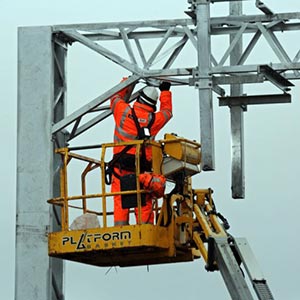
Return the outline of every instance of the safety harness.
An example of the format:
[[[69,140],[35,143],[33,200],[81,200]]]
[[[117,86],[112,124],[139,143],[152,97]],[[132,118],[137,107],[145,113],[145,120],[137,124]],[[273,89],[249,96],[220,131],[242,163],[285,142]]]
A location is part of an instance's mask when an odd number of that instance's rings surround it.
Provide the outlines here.
[[[135,159],[134,155],[129,154],[126,153],[135,145],[127,145],[118,153],[113,156],[112,160],[107,163],[105,169],[105,183],[110,186],[111,182],[113,173],[117,178],[121,177],[114,171],[114,167],[119,163],[120,168],[126,170],[133,171],[135,168],[135,164],[134,166]],[[131,107],[131,113],[132,117],[137,129],[138,134],[136,138],[138,140],[144,140],[144,141],[141,147],[141,160],[140,158],[141,166],[141,170],[146,171],[150,169],[150,164],[148,160],[147,162],[146,156],[146,152],[145,141],[150,138],[150,130],[155,120],[155,115],[156,114],[152,113],[152,117],[150,121],[146,127],[141,127],[140,125],[134,109]],[[126,161],[126,165],[121,165],[119,161],[127,154],[127,158],[122,161]]]

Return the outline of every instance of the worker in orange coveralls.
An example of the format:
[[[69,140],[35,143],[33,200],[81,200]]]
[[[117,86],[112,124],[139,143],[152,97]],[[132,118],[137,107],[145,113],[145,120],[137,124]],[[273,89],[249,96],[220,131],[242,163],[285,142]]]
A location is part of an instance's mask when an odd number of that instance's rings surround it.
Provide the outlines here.
[[[150,139],[154,139],[159,130],[172,118],[172,94],[170,90],[171,83],[163,81],[159,86],[160,92],[160,98],[156,87],[148,86],[141,91],[139,96],[132,106],[125,102],[124,98],[129,88],[123,89],[111,98],[110,105],[115,120],[114,143],[124,142],[138,139],[138,129],[132,114],[135,113],[140,127],[149,130],[150,135]],[[135,168],[134,164],[136,147],[132,147],[120,156],[120,158],[113,168],[112,178],[112,182],[111,192],[117,192],[121,190],[120,181],[121,176],[135,172]],[[114,225],[129,225],[129,208],[123,209],[122,204],[121,195],[114,195]],[[154,218],[154,214],[152,208],[152,198],[148,193],[146,196],[146,203],[141,210],[141,220],[142,224],[153,224]],[[151,148],[146,147],[145,152],[146,159],[144,163],[141,160],[141,172],[151,172],[151,163],[152,157]],[[123,150],[124,146],[114,147],[114,157]],[[160,109],[156,112],[156,105],[159,97],[160,103]],[[135,208],[135,214],[137,220],[137,208]],[[123,78],[125,81],[127,78]]]

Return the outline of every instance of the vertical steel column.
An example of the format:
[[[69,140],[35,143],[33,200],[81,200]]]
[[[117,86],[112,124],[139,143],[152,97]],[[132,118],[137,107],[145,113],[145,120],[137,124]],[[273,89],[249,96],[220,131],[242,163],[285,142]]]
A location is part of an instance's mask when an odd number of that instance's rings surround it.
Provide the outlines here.
[[[232,198],[244,198],[245,189],[244,174],[244,132],[243,107],[239,106],[230,106],[231,127],[232,147]],[[236,65],[243,52],[243,48],[242,37],[231,53],[230,58],[230,65]],[[230,2],[229,5],[230,15],[242,15],[242,0],[237,2]],[[232,84],[230,88],[230,92],[231,96],[241,96],[243,93],[243,88],[242,84]],[[234,35],[230,35],[230,44],[236,36]]]
[[[67,51],[67,46],[59,42],[59,40],[55,39],[53,44],[54,72],[54,88],[53,109],[52,107],[53,114],[52,116],[53,124],[63,119],[66,114],[66,81],[65,72],[66,66],[65,66]],[[48,274],[51,276],[52,296],[52,300],[63,300],[63,281],[64,261],[61,259],[51,258],[50,263],[51,267]],[[60,197],[60,172],[62,161],[60,155],[55,155],[53,158],[53,197]],[[61,229],[61,208],[57,206],[51,205],[50,210],[50,218],[51,232],[60,231]],[[54,154],[54,147],[66,147],[68,136],[66,132],[62,132],[60,131],[53,136],[55,143],[52,148]]]
[[[53,299],[62,299],[61,293],[62,285],[62,276],[56,278],[57,288],[60,292],[53,292],[52,281],[52,261],[48,256],[48,245],[47,234],[51,225],[51,221],[49,212],[50,208],[47,199],[52,198],[54,193],[53,180],[53,168],[54,164],[53,153],[53,145],[51,139],[51,129],[53,120],[54,76],[52,33],[51,27],[35,27],[19,28],[18,33],[18,116],[17,165],[17,205],[16,228],[16,261],[15,300],[32,299],[46,300]],[[62,273],[62,265],[56,264],[56,272]]]
[[[195,77],[199,80],[194,84],[199,90],[200,114],[201,149],[202,151],[202,170],[214,170],[215,166],[214,149],[214,132],[213,113],[212,90],[212,79],[210,74],[211,62],[211,48],[210,25],[210,1],[204,0],[196,0],[196,10],[195,8],[197,23],[198,58],[198,73]]]

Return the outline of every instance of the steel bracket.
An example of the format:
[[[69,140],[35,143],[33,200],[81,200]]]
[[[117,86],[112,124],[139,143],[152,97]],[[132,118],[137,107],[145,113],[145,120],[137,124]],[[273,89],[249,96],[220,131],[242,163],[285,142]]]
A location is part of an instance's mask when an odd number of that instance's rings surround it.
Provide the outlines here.
[[[255,4],[257,8],[261,10],[264,14],[268,15],[272,15],[274,14],[272,10],[267,7],[262,1],[258,0],[256,0],[256,3]]]
[[[258,95],[250,95],[234,96],[218,97],[219,99],[219,106],[230,106],[228,107],[237,106],[245,106],[249,105],[266,104],[287,103],[291,103],[291,95],[287,93],[282,93],[284,94],[280,94]]]
[[[268,65],[259,65],[257,70],[258,74],[262,74],[265,78],[271,82],[279,88],[284,91],[288,91],[290,90],[289,86],[290,87],[295,85],[292,83]]]

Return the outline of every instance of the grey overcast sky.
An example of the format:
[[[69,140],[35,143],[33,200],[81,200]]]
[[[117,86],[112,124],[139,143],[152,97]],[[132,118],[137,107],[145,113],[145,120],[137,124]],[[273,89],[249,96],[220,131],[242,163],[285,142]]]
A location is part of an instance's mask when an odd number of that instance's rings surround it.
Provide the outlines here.
[[[231,233],[237,237],[246,237],[255,253],[263,272],[276,299],[300,300],[299,276],[300,262],[298,258],[300,252],[299,233],[300,194],[299,185],[300,159],[299,155],[300,143],[300,124],[299,81],[294,81],[295,86],[292,91],[292,104],[249,107],[245,115],[245,163],[246,195],[244,200],[232,200],[230,191],[231,181],[231,158],[229,109],[219,106],[215,97],[214,104],[216,155],[216,172],[202,172],[194,181],[194,188],[212,187],[214,191],[214,197],[218,210],[226,216],[231,225]],[[143,1],[133,0],[98,1],[92,0],[81,1],[35,0],[0,0],[1,37],[0,76],[1,95],[0,130],[2,143],[0,149],[2,162],[0,171],[2,204],[0,222],[2,237],[0,241],[1,299],[14,299],[15,253],[16,172],[17,100],[17,27],[22,26],[39,26],[43,25],[140,20],[185,18],[188,5],[186,0]],[[151,266],[148,271],[146,267],[112,269],[91,267],[75,263],[66,263],[65,284],[65,300],[98,299],[112,300],[117,299],[145,300],[154,299],[230,299],[220,273],[206,273],[202,259],[191,263]],[[117,83],[123,75],[130,75],[125,71],[115,72],[93,65],[93,55],[87,54],[79,47],[74,46],[74,53],[70,53],[68,64],[69,83],[68,88],[69,109],[72,110],[97,96],[108,87]],[[173,88],[174,102],[174,117],[163,132],[174,132],[192,139],[199,139],[199,111],[197,101],[197,93],[191,88]],[[96,143],[112,141],[112,120],[107,120],[105,124],[94,129],[92,138],[83,139],[78,142]],[[300,2],[296,0],[265,0],[264,2],[275,12],[285,12],[300,11]],[[269,63],[278,61],[264,42],[250,59],[252,63]],[[293,59],[299,48],[299,31],[295,34],[278,34]],[[279,91],[267,85],[245,87],[245,91],[250,94]],[[212,4],[212,15],[224,16],[228,14],[228,6],[223,4]],[[244,14],[257,14],[261,13],[255,8],[255,0],[244,1]],[[213,45],[216,52],[225,52],[227,45],[223,40],[216,40]]]

